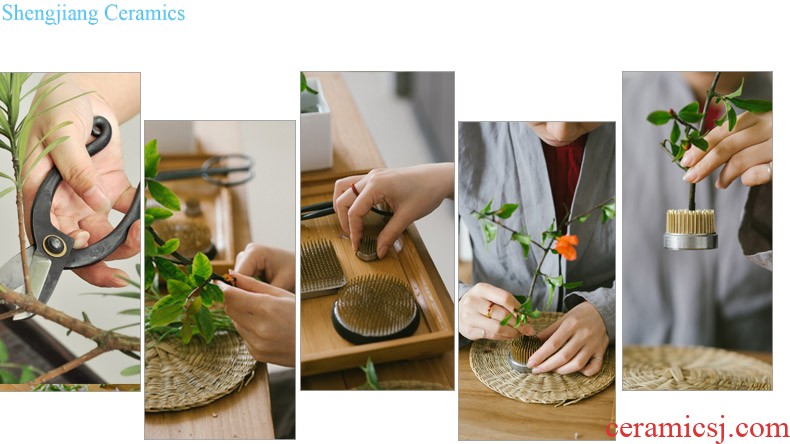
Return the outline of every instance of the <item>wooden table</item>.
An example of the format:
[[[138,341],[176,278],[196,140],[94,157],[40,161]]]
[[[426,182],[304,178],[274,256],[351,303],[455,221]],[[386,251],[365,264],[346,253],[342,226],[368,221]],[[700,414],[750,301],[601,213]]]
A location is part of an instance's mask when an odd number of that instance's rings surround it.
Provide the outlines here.
[[[302,190],[306,189],[333,177],[347,176],[385,166],[380,154],[366,126],[340,73],[330,72],[304,73],[309,77],[318,77],[332,110],[333,165],[331,169],[302,173],[301,178]],[[415,380],[438,383],[450,388],[454,388],[454,354],[451,349],[442,356],[417,360],[404,360],[375,365],[380,381],[395,380]],[[364,373],[359,368],[301,377],[301,389],[335,390],[352,388],[365,383]],[[416,230],[412,225],[410,233],[420,247],[418,251],[424,259],[426,276],[444,292],[445,287]],[[452,319],[452,296],[447,295],[450,312]]]
[[[274,435],[269,388],[267,365],[259,362],[254,379],[240,391],[228,395],[206,406],[179,412],[145,413],[145,439],[273,439]],[[235,251],[242,251],[251,239],[244,185],[232,188],[232,197],[234,212],[234,237]]]
[[[606,435],[605,426],[614,420],[615,388],[613,384],[600,393],[571,405],[557,407],[553,405],[531,404],[507,398],[488,388],[477,379],[470,366],[469,359],[470,345],[459,350],[459,440],[612,440]]]

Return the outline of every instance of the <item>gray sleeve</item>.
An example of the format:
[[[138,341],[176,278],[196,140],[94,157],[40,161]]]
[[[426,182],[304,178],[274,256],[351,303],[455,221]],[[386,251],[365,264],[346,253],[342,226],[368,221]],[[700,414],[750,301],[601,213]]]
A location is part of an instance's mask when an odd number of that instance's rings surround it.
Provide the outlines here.
[[[566,312],[581,303],[586,301],[591,303],[597,310],[603,319],[610,344],[614,343],[616,330],[615,309],[616,287],[608,288],[603,287],[589,292],[575,292],[566,296],[564,303]]]
[[[458,287],[458,297],[459,301],[473,286],[473,285],[464,284],[459,282]],[[459,331],[458,335],[459,343],[458,347],[461,348],[471,343],[471,340],[463,336],[460,332],[460,328],[457,330]]]
[[[738,237],[744,254],[751,261],[767,269],[772,270],[772,182],[764,185],[755,186],[750,189],[738,233]]]

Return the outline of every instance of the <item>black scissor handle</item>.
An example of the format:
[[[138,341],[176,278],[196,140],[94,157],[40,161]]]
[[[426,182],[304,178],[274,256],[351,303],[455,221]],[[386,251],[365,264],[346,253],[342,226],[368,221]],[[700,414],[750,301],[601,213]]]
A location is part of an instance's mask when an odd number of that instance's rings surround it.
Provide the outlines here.
[[[31,228],[34,241],[38,248],[48,255],[53,261],[62,263],[62,268],[77,268],[98,262],[105,258],[123,243],[133,222],[139,219],[140,207],[140,185],[138,187],[134,202],[123,219],[108,236],[86,248],[78,250],[72,250],[73,240],[52,225],[50,216],[53,198],[58,186],[62,180],[62,174],[54,167],[48,174],[37,191],[31,211]],[[97,115],[94,119],[92,133],[96,139],[86,146],[88,153],[92,156],[104,149],[112,138],[112,128],[107,119]]]

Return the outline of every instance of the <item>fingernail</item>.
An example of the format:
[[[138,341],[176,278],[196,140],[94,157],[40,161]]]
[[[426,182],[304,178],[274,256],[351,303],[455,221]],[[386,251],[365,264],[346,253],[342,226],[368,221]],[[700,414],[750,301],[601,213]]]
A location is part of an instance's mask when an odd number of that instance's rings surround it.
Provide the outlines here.
[[[692,157],[690,153],[686,152],[682,158],[681,161],[681,165],[685,167],[687,167],[691,165],[692,161]]]
[[[682,180],[692,183],[695,181],[696,177],[696,172],[692,169],[691,169],[686,172],[682,178]]]
[[[386,255],[387,253],[387,249],[383,247],[379,247],[377,251],[377,255],[379,259],[383,259]]]
[[[109,199],[102,189],[97,185],[95,185],[86,192],[82,196],[86,203],[97,213],[108,213],[111,208],[111,203]]]

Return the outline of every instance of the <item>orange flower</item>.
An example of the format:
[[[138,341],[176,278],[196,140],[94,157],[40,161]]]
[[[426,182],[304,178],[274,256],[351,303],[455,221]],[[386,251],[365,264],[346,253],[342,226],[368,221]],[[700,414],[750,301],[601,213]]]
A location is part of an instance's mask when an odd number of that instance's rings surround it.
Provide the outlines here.
[[[577,257],[576,251],[574,247],[578,244],[578,237],[575,235],[563,235],[558,238],[554,247],[555,250],[569,261],[574,261]]]

